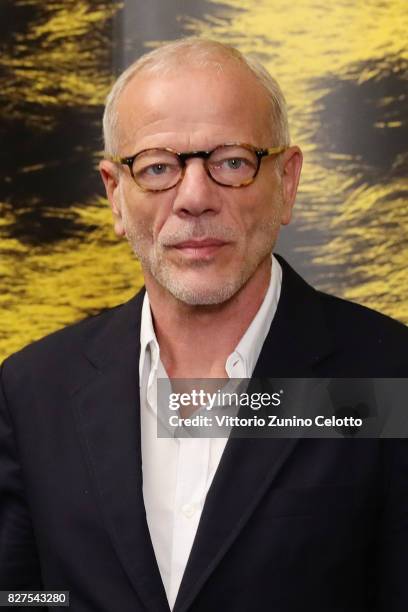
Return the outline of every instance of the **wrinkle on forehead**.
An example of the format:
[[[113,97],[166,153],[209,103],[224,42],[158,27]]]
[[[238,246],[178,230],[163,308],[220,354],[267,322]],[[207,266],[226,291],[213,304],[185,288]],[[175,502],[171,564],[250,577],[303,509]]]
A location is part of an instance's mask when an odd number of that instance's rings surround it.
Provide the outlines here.
[[[163,77],[138,74],[127,85],[118,101],[118,130],[120,154],[129,155],[142,149],[157,146],[167,146],[180,150],[204,149],[225,142],[234,141],[249,142],[258,146],[269,146],[271,139],[270,106],[265,90],[251,73],[243,69],[234,68],[221,73],[205,69],[195,69],[182,75],[178,73],[168,74]]]

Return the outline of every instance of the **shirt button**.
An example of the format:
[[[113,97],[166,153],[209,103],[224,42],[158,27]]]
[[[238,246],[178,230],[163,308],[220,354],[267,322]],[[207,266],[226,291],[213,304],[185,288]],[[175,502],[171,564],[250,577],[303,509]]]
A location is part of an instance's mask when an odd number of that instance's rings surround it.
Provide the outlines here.
[[[195,504],[184,504],[181,509],[183,511],[182,512],[186,518],[190,518],[195,514],[196,508]]]

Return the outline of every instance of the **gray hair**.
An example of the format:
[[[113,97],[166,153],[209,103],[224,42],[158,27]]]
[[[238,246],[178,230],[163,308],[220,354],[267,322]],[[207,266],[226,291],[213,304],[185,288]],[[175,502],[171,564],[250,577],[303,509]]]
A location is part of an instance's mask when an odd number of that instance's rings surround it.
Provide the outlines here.
[[[105,152],[110,155],[118,155],[117,129],[118,119],[118,100],[125,87],[137,73],[144,71],[150,75],[158,74],[162,75],[180,68],[181,64],[204,68],[211,66],[221,72],[225,63],[231,60],[249,70],[264,88],[270,103],[271,131],[275,141],[270,145],[277,146],[289,146],[290,140],[286,104],[283,94],[277,82],[257,59],[251,56],[245,55],[232,46],[215,41],[193,37],[189,37],[165,44],[143,55],[128,67],[118,78],[107,96],[103,120],[103,131],[105,147]]]

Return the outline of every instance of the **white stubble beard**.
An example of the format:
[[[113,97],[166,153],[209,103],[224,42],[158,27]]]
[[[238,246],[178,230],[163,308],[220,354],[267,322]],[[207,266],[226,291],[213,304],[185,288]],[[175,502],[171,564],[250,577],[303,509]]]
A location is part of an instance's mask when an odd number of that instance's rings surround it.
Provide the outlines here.
[[[184,278],[182,267],[177,266],[169,260],[166,245],[178,243],[192,239],[202,237],[219,239],[238,244],[242,243],[239,232],[229,227],[221,227],[219,223],[200,217],[194,221],[194,226],[190,222],[168,235],[161,236],[155,241],[150,227],[143,223],[135,224],[127,214],[127,209],[122,193],[122,220],[127,239],[134,253],[141,263],[143,271],[149,273],[157,282],[177,299],[186,304],[196,306],[214,305],[224,303],[235,295],[247,282],[253,275],[262,262],[271,254],[275,244],[280,223],[279,218],[280,204],[277,208],[275,201],[272,217],[263,221],[257,231],[257,237],[256,246],[245,260],[245,264],[237,272],[234,277],[226,280],[221,277],[219,286],[205,287],[192,286],[191,282]],[[204,268],[211,264],[206,261],[197,261],[181,262],[186,266],[198,268]]]

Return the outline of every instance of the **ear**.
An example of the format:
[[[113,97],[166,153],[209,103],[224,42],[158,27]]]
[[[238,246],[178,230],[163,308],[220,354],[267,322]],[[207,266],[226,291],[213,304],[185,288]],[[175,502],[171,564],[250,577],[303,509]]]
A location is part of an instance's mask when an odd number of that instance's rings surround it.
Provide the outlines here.
[[[281,223],[286,226],[291,220],[293,206],[295,202],[301,171],[303,159],[302,153],[299,147],[295,146],[290,147],[283,153],[281,162],[282,174],[281,174],[283,202],[282,216]]]
[[[113,162],[106,160],[102,160],[99,165],[99,170],[104,183],[107,197],[109,201],[112,212],[114,223],[114,230],[117,236],[121,237],[125,236],[125,230],[123,225],[121,207],[121,201],[119,185],[119,170]]]

